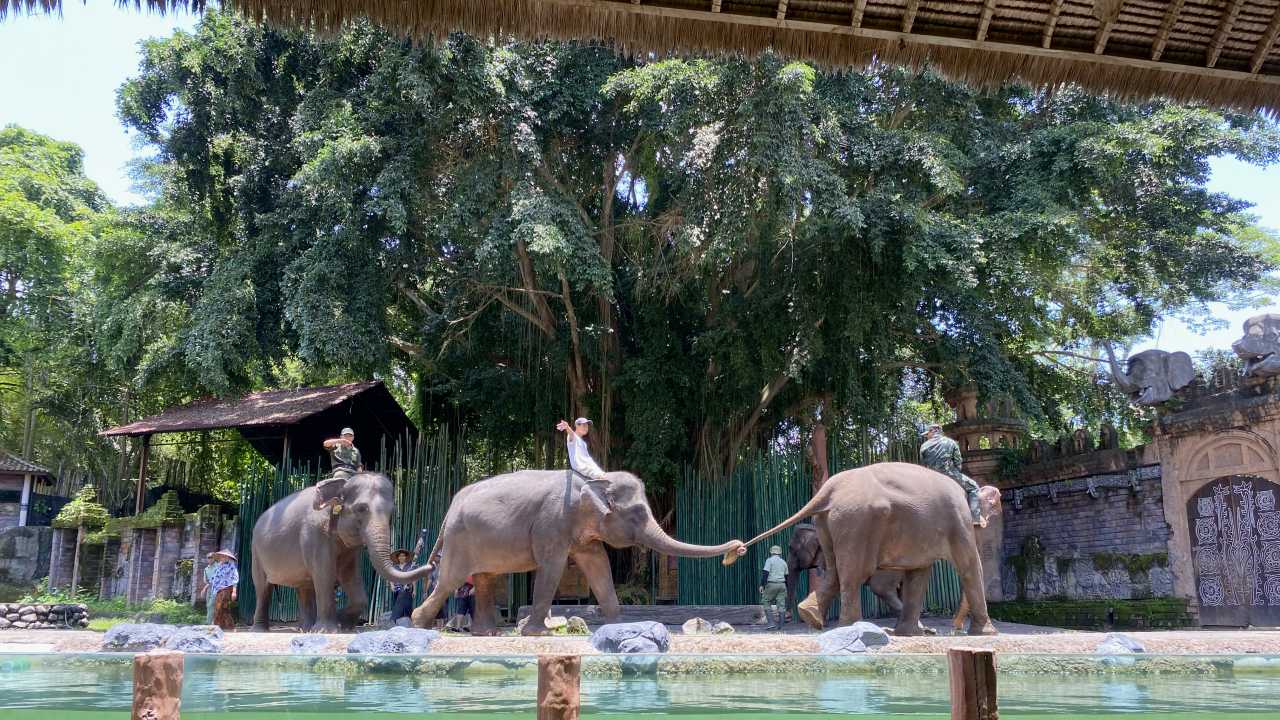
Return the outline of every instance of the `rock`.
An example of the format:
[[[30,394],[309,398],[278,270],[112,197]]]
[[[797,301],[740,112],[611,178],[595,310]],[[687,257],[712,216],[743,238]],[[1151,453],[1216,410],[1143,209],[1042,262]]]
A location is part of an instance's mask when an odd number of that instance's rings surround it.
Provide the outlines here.
[[[12,628],[17,629],[26,629],[29,625],[25,622],[20,621],[16,621],[12,623]]]
[[[141,623],[124,623],[113,627],[105,634],[102,646],[103,651],[131,652],[148,651],[163,646],[165,642],[178,628],[172,625]]]
[[[29,623],[37,622],[39,620],[39,616],[35,613],[25,613],[27,614],[22,614],[19,618],[21,621]]]
[[[735,632],[735,630],[732,625],[724,621],[715,621],[712,626],[712,633],[718,635],[731,634]]]
[[[300,655],[319,654],[324,652],[328,647],[331,639],[327,636],[319,634],[303,634],[292,639],[290,645],[290,653]]]
[[[199,654],[215,654],[221,652],[222,629],[212,626],[190,626],[178,628],[164,640],[163,647],[166,649]]]
[[[34,607],[36,614],[48,614],[52,606],[45,604],[35,605]]]
[[[564,634],[569,635],[590,635],[591,632],[586,622],[583,618],[575,616],[569,618],[563,630]]]
[[[87,617],[83,617],[76,621],[76,623],[79,627],[86,628],[89,626],[89,620]]]
[[[11,622],[4,617],[0,617],[0,629],[5,629],[11,627]]]
[[[665,626],[657,622],[645,621],[641,622],[611,624],[600,627],[591,637],[591,644],[597,651],[609,653],[640,654],[666,653],[670,645],[670,636]]]
[[[682,634],[689,635],[705,635],[713,633],[713,626],[711,622],[699,617],[695,617],[688,620],[682,624],[681,629]]]
[[[354,654],[425,654],[429,652],[431,643],[440,637],[439,631],[425,629],[396,627],[385,631],[377,631],[361,633],[348,644],[347,652]]]
[[[820,634],[816,639],[822,654],[834,655],[862,653],[871,648],[887,645],[890,640],[889,635],[881,628],[873,623],[861,621],[850,626],[837,628]]]
[[[30,614],[35,612],[35,608],[30,605],[21,605],[16,611],[19,615],[23,615]]]
[[[1122,633],[1109,633],[1095,649],[1095,654],[1104,655],[1121,655],[1139,653],[1145,653],[1145,647],[1135,639]]]

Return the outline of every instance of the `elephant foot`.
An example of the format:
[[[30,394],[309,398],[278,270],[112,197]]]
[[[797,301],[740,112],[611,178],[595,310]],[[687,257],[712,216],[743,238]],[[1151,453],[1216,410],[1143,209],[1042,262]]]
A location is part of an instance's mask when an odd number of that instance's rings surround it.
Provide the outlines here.
[[[322,634],[332,634],[337,633],[339,629],[336,623],[318,622],[311,628],[310,632]]]
[[[251,632],[259,632],[264,633],[269,632],[269,626],[265,623],[260,623],[252,625]]]
[[[989,620],[983,623],[971,623],[969,631],[969,635],[985,635],[987,636],[1000,634],[998,630]]]
[[[907,623],[899,622],[893,630],[893,634],[897,636],[916,636],[924,634],[922,625],[918,621],[915,623]]]
[[[535,625],[535,623],[531,621],[524,626],[524,627],[521,631],[521,635],[526,636],[544,636],[549,634],[549,631],[542,622]]]
[[[797,611],[803,621],[812,629],[821,630],[824,626],[824,620],[815,594],[811,593],[807,598],[798,605]]]

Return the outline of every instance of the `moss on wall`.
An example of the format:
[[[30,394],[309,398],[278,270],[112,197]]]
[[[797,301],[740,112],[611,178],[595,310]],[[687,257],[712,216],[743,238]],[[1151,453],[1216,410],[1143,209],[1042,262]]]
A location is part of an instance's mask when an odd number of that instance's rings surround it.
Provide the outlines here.
[[[1174,598],[1152,598],[1132,600],[1060,600],[995,602],[989,604],[989,612],[992,618],[1003,621],[1054,627],[1095,630],[1109,628],[1137,629],[1186,627],[1195,624],[1192,616],[1187,612],[1187,600]]]

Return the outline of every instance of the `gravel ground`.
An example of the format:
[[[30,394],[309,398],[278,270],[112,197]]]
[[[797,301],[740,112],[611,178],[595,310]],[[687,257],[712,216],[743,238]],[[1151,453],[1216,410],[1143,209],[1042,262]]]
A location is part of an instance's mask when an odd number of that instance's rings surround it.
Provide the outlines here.
[[[1105,633],[1067,631],[1031,626],[996,623],[1002,634],[988,637],[951,636],[945,620],[925,621],[939,630],[940,635],[896,638],[881,653],[941,653],[951,646],[982,647],[1010,653],[1091,653]],[[1129,632],[1153,654],[1280,654],[1280,631],[1185,631]],[[671,652],[679,654],[797,654],[816,653],[818,649],[812,632],[796,629],[783,633],[741,632],[725,636],[685,636],[673,631]],[[447,635],[432,646],[433,655],[532,655],[542,653],[596,654],[584,637],[478,637]],[[11,630],[0,631],[0,652],[89,652],[99,650],[103,634],[89,631]],[[225,653],[288,653],[294,632],[283,630],[271,633],[229,632],[223,642]],[[333,635],[335,651],[340,652],[354,635]]]

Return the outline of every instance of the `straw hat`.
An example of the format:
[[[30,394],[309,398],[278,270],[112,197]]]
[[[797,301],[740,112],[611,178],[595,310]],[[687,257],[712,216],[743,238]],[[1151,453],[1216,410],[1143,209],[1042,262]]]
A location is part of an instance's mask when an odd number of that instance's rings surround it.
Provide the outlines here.
[[[412,560],[413,553],[409,550],[404,548],[400,548],[395,550],[390,554],[393,559],[399,558],[401,554],[408,556]]]
[[[207,556],[208,559],[212,559],[220,555],[225,557],[234,562],[238,562],[236,555],[232,552],[228,550],[220,550],[222,549],[211,552]]]

